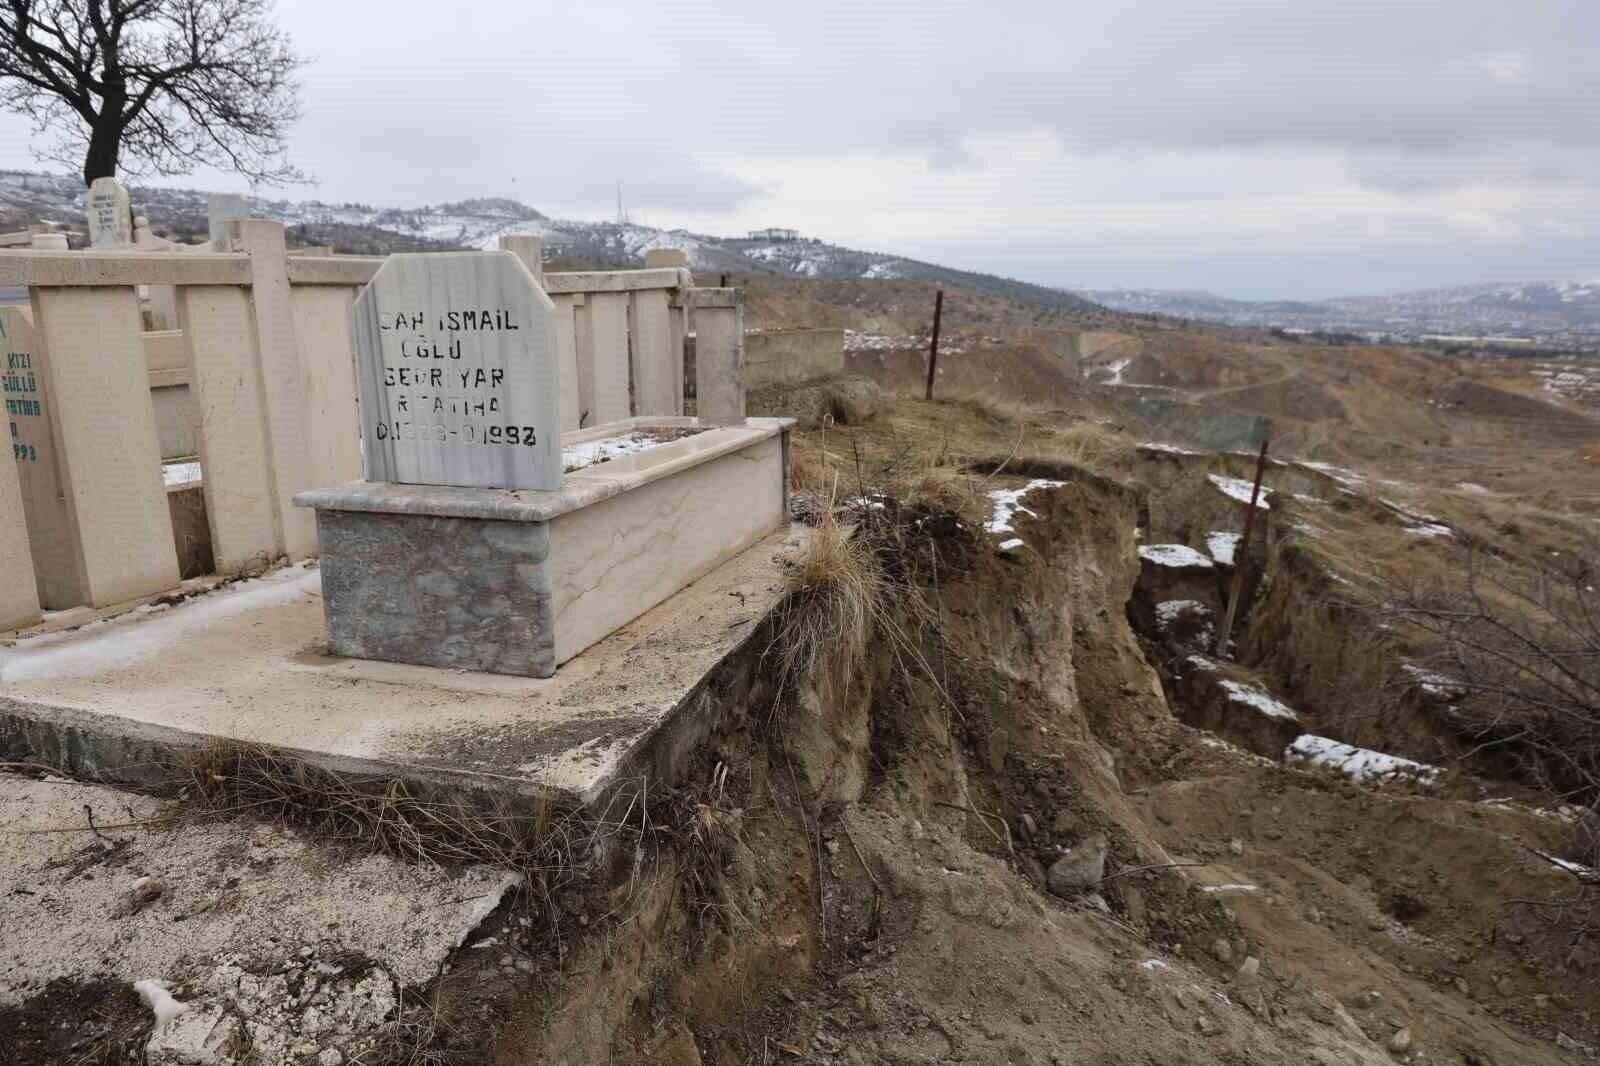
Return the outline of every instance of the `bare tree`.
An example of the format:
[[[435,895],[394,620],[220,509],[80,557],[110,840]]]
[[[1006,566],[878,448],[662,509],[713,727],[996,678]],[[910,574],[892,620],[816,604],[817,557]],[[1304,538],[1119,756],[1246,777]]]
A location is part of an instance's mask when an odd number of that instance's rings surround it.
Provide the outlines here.
[[[1387,606],[1392,620],[1408,623],[1424,636],[1425,662],[1439,673],[1424,676],[1426,683],[1452,697],[1451,723],[1476,750],[1508,756],[1520,775],[1591,808],[1580,830],[1580,844],[1590,862],[1600,860],[1600,593],[1600,554],[1582,553],[1520,567],[1505,565],[1484,554],[1464,550],[1457,582],[1431,589],[1415,589]]]
[[[85,183],[117,173],[183,175],[202,165],[230,169],[259,182],[295,180],[301,176],[283,157],[284,134],[299,114],[294,76],[301,64],[288,39],[271,21],[271,0],[0,0],[0,106],[32,119],[36,132],[57,138],[34,149],[39,158],[81,168]]]

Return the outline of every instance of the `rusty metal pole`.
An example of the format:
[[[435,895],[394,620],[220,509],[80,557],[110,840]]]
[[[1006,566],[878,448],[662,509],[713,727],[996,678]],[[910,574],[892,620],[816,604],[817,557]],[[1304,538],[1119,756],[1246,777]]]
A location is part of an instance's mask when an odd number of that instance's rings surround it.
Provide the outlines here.
[[[936,299],[929,358],[925,399],[930,402],[933,398],[942,312],[943,292],[940,288],[936,293]]]
[[[1230,596],[1222,626],[1219,632],[1215,653],[1219,657],[1225,656],[1243,590],[1245,569],[1248,564],[1250,537],[1257,508],[1269,445],[1269,438],[1264,437],[1258,458],[1250,502],[1245,519],[1244,527],[1234,559],[1234,571]]]

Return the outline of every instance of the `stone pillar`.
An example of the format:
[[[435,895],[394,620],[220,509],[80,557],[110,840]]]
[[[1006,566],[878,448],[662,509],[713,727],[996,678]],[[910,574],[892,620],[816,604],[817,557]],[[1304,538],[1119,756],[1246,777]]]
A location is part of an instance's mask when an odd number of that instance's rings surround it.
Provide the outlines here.
[[[710,425],[737,425],[745,422],[746,402],[744,378],[744,335],[741,291],[733,288],[690,289],[696,340],[696,374],[697,414],[701,422]]]
[[[16,461],[0,453],[0,631],[17,629],[36,623],[40,617],[40,606],[36,579]]]
[[[535,235],[516,235],[506,234],[499,237],[499,249],[514,253],[528,269],[541,289],[544,288],[544,281],[542,260],[543,238]]]
[[[259,385],[264,404],[279,546],[293,560],[317,553],[317,541],[314,514],[292,505],[294,494],[316,486],[305,444],[306,370],[295,326],[287,267],[287,252],[283,225],[270,220],[231,220],[227,225],[229,248],[251,255],[251,320]]]

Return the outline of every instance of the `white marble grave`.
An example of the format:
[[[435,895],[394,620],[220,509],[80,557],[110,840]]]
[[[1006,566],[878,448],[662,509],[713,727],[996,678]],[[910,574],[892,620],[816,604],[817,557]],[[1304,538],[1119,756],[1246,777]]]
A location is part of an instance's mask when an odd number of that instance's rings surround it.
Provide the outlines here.
[[[214,248],[218,250],[227,250],[227,223],[232,220],[245,219],[250,217],[248,204],[243,196],[236,194],[224,194],[214,193],[208,195],[208,234]]]
[[[562,472],[557,401],[554,306],[516,255],[503,251],[391,255],[358,297],[353,312],[366,476],[369,481],[487,488],[553,490],[560,487]]]
[[[90,247],[111,247],[131,245],[133,241],[133,226],[127,189],[114,177],[100,177],[91,183],[86,198],[86,210]]]

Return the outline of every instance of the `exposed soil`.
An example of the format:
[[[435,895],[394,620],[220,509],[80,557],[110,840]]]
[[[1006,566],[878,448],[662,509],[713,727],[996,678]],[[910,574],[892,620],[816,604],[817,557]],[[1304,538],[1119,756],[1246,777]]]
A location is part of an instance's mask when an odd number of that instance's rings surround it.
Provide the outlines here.
[[[11,1064],[70,1062],[93,1066],[142,1062],[145,1041],[152,1025],[151,1014],[128,983],[101,979],[84,981],[59,978],[51,982],[43,993],[20,1005],[0,1006],[0,1062]]]

